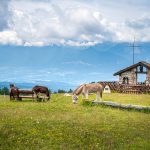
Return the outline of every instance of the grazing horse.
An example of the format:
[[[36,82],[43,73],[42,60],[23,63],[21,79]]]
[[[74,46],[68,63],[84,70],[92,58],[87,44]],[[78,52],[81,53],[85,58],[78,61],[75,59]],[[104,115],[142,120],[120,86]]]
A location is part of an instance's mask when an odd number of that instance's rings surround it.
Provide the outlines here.
[[[78,96],[78,95],[82,94],[82,98],[84,98],[85,95],[87,100],[88,98],[88,94],[91,93],[96,93],[96,101],[100,101],[102,99],[102,95],[103,87],[102,85],[98,83],[93,83],[95,84],[84,84],[80,85],[77,89],[74,90],[72,94],[74,95],[72,97],[74,105],[76,102],[77,104]]]
[[[33,92],[36,96],[38,99],[38,94],[45,94],[48,98],[49,101],[50,99],[50,94],[48,88],[44,86],[34,86],[32,89]]]
[[[19,99],[19,89],[17,87],[16,88],[14,84],[10,84],[10,100],[14,100],[15,98],[18,99]]]

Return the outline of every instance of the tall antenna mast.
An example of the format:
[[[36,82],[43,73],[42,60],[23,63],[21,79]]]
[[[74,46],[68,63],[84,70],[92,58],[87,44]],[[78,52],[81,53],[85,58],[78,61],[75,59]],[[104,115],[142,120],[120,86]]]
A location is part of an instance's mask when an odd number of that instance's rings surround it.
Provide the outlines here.
[[[135,44],[135,38],[134,36],[134,40],[132,44],[128,46],[131,47],[132,47],[133,51],[133,66],[135,62],[135,49],[136,47],[140,47],[140,46]]]

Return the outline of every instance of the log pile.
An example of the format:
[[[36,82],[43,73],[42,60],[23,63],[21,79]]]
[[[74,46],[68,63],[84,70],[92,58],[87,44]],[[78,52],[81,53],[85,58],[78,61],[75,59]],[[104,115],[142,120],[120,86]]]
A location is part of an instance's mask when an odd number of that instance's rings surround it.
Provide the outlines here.
[[[84,100],[83,103],[91,103],[93,105],[103,105],[116,108],[125,109],[130,110],[134,110],[141,111],[150,112],[150,106],[142,106],[138,105],[126,104],[122,104],[114,102],[108,101],[96,101],[92,100],[94,101]]]

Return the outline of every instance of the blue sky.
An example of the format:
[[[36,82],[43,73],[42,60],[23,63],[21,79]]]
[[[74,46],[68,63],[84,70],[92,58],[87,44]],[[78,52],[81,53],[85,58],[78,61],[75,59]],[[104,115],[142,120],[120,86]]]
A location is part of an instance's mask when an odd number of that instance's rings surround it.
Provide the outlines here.
[[[150,62],[150,34],[150,12],[149,8],[150,4],[149,0],[120,0],[119,3],[115,0],[106,1],[94,0],[93,1],[87,0],[86,1],[80,0],[29,0],[2,0],[0,4],[0,81],[21,82],[52,81],[78,84],[95,81],[110,81],[117,80],[117,78],[113,77],[113,73],[132,64],[132,51],[129,46],[135,36],[137,44],[142,47],[136,49],[135,54],[136,62],[143,60]]]

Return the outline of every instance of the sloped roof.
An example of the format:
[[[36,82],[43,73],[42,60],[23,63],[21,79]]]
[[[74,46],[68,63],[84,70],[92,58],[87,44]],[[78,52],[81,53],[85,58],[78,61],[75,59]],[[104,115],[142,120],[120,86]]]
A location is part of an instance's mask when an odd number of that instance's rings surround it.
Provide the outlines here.
[[[142,65],[143,66],[149,69],[150,69],[150,64],[144,61],[140,61],[142,62],[139,62],[126,68],[119,71],[115,73],[114,72],[114,76],[119,75],[127,71],[130,71],[132,69]]]

